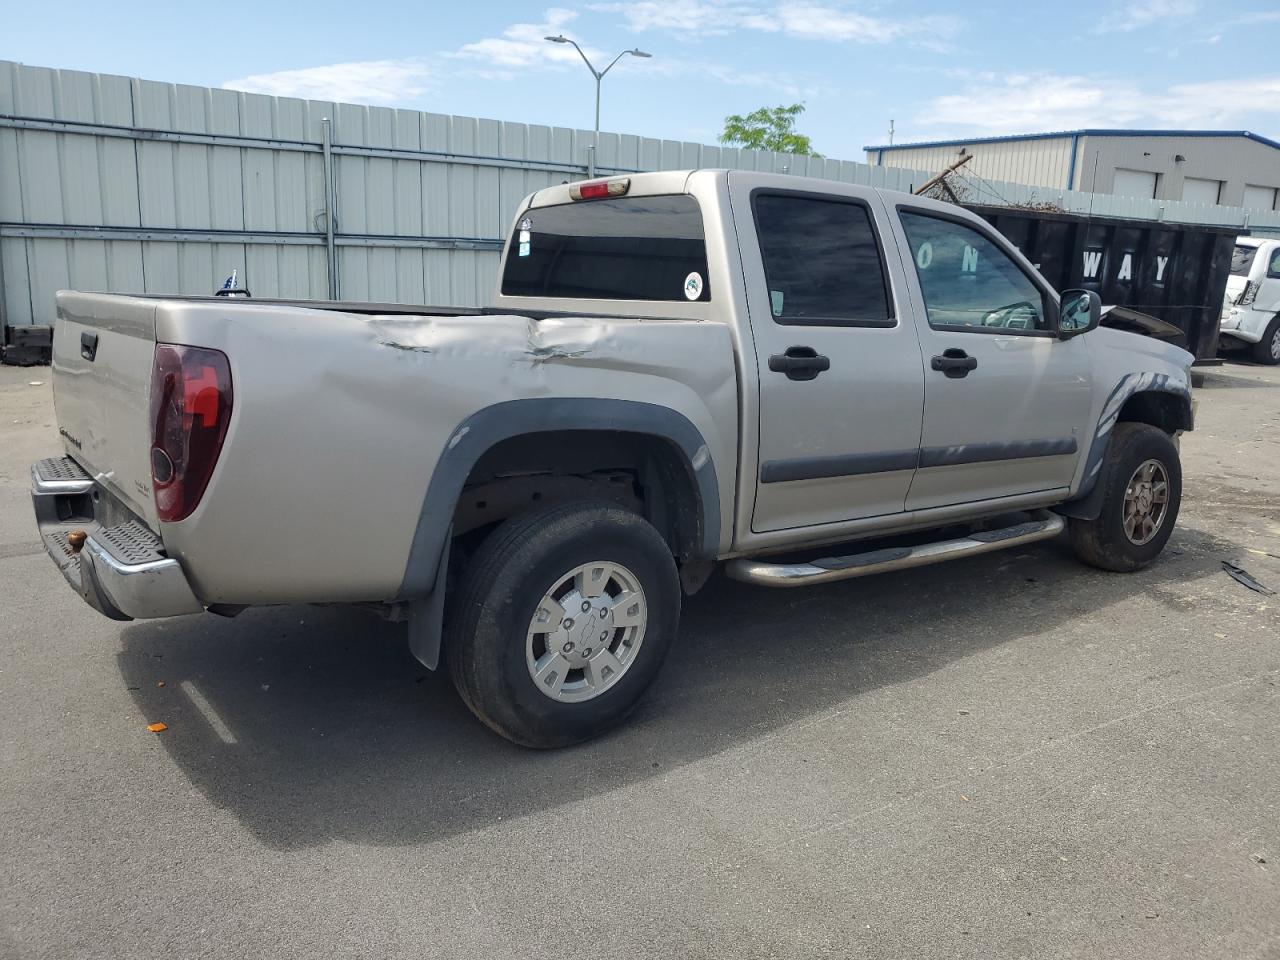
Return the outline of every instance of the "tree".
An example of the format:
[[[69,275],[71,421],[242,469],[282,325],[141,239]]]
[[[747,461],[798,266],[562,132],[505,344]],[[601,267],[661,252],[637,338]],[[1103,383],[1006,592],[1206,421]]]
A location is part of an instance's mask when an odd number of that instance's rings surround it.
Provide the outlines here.
[[[763,107],[744,116],[732,115],[725,118],[724,130],[719,139],[723,144],[744,148],[816,156],[821,156],[812,147],[810,138],[794,131],[796,119],[805,109],[804,104],[798,103],[789,106]]]

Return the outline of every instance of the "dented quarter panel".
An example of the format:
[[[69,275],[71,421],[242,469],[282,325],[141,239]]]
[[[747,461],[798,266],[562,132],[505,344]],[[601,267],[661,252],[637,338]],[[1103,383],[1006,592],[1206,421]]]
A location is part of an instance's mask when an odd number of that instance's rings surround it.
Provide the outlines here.
[[[718,472],[721,513],[732,510],[737,440],[737,392],[730,333],[722,323],[577,317],[534,320],[520,316],[441,316],[367,315],[239,302],[232,304],[159,301],[156,322],[158,339],[212,346],[230,357],[235,397],[232,421],[219,462],[200,506],[187,521],[161,525],[165,545],[181,558],[202,601],[240,604],[391,599],[399,592],[426,491],[438,459],[468,417],[493,404],[533,398],[568,398],[591,405],[593,398],[660,403],[688,419],[700,432]],[[721,537],[731,537],[732,517],[721,515]]]

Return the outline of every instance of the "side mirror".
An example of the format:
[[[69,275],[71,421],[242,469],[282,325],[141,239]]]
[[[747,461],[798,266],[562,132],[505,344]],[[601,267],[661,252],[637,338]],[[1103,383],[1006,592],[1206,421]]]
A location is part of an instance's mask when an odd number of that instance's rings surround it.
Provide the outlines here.
[[[1068,339],[1096,328],[1101,321],[1101,298],[1096,292],[1080,289],[1066,291],[1061,294],[1058,321],[1058,335],[1060,339]]]

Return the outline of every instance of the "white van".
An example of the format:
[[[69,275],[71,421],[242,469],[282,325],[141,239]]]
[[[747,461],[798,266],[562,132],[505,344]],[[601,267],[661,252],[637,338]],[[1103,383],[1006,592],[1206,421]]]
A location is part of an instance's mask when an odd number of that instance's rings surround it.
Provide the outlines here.
[[[1261,363],[1280,364],[1280,240],[1248,237],[1239,237],[1234,248],[1220,324],[1221,344],[1226,347],[1242,345],[1249,348],[1252,358]]]

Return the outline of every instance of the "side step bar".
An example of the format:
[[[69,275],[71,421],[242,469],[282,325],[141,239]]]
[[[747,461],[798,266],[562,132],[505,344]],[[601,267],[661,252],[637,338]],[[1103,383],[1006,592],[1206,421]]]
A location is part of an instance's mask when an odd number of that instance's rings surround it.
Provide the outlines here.
[[[736,580],[770,587],[792,587],[817,584],[921,566],[958,558],[972,556],[1052,538],[1065,528],[1065,519],[1057,514],[1048,514],[1036,519],[1004,528],[974,533],[964,537],[909,547],[891,547],[848,556],[823,558],[805,563],[771,563],[760,559],[738,558],[727,562],[726,574]]]

